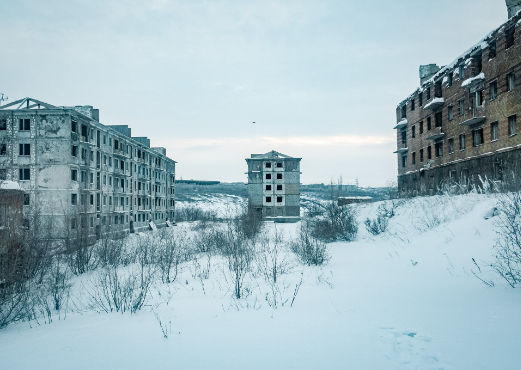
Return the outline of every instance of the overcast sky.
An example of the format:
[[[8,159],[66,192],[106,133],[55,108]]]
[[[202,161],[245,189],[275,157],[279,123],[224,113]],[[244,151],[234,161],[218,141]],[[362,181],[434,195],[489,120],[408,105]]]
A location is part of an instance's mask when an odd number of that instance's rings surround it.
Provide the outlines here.
[[[92,105],[100,110],[100,121],[105,124],[129,124],[134,136],[148,136],[153,146],[165,146],[169,157],[177,161],[178,178],[246,182],[246,158],[252,153],[263,153],[275,150],[301,159],[302,183],[326,183],[342,175],[344,183],[354,183],[357,177],[361,186],[381,186],[396,178],[395,109],[419,85],[418,68],[420,64],[446,65],[508,18],[504,0],[446,0],[434,1],[412,0],[382,0],[214,1],[124,0],[11,1],[0,0],[0,92],[8,95],[10,101],[30,97],[55,105]]]

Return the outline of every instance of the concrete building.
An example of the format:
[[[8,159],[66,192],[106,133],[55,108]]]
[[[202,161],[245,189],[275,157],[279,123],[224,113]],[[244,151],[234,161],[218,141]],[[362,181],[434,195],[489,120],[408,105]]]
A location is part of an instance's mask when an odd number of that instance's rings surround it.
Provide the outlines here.
[[[406,99],[398,105],[396,112],[398,179],[399,191],[404,194],[432,194],[445,185],[457,183],[463,186],[494,184],[503,187],[518,187],[521,176],[521,135],[518,135],[521,118],[521,12],[521,1],[506,1],[511,18],[457,58],[449,66],[441,67],[432,64],[420,67],[420,87]]]
[[[248,166],[248,186],[249,204],[258,212],[262,214],[262,218],[265,220],[275,217],[283,219],[287,221],[296,220],[300,217],[300,164],[301,158],[294,158],[274,151],[263,154],[252,154],[251,157],[246,159]]]
[[[150,148],[150,140],[145,137],[132,137],[130,128],[125,125],[109,126],[99,123],[99,111],[90,106],[58,107],[30,98],[26,98],[0,107],[0,179],[17,181],[26,194],[24,201],[24,216],[30,224],[36,215],[42,220],[52,220],[55,237],[61,238],[65,230],[83,230],[90,239],[98,238],[105,233],[115,236],[148,229],[151,221],[158,226],[167,225],[167,219],[173,220],[175,207],[174,195],[175,173],[175,161],[167,157],[165,148]]]

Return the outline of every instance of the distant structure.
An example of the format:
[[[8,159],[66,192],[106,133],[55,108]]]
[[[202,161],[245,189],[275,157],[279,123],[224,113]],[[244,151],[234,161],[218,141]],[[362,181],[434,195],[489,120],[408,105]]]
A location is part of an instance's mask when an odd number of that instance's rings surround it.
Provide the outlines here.
[[[175,183],[177,184],[181,184],[200,185],[219,185],[220,183],[220,181],[216,181],[200,180],[176,180]]]
[[[251,157],[246,159],[248,166],[248,185],[249,205],[255,209],[261,215],[263,220],[273,220],[283,222],[296,222],[300,216],[300,164],[301,158],[293,158],[275,151],[273,151],[263,154],[252,154]]]
[[[521,110],[521,0],[506,0],[510,19],[445,67],[439,67],[434,64],[420,66],[420,87],[397,106],[396,114],[398,178],[398,189],[401,194],[432,194],[443,186],[457,183],[464,187],[494,182],[504,188],[511,186],[519,188],[519,180],[521,176],[521,135],[518,135]]]
[[[150,140],[145,137],[133,137],[127,125],[106,126],[99,122],[99,111],[91,106],[59,107],[30,98],[25,98],[0,107],[0,180],[16,181],[25,193],[23,203],[24,224],[31,225],[37,215],[41,221],[49,220],[50,230],[56,238],[63,238],[68,233],[80,233],[89,240],[95,240],[103,235],[122,236],[130,232],[146,230],[153,227],[167,225],[167,219],[173,220],[175,207],[174,197],[175,171],[176,162],[166,156],[166,148],[150,148]]]

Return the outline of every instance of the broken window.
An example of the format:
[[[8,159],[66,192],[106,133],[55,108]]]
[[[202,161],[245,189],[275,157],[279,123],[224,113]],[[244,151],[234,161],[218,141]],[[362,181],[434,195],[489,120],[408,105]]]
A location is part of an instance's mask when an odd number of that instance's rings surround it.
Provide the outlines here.
[[[19,119],[19,130],[22,131],[29,131],[30,129],[30,119]]]
[[[283,190],[283,186],[281,185],[277,185],[277,189],[275,190],[280,191],[282,191]]]
[[[19,171],[19,180],[22,181],[29,181],[30,179],[30,169],[28,168],[20,168]]]
[[[77,181],[77,171],[76,169],[72,169],[71,172],[71,180],[73,181]]]
[[[431,151],[431,146],[428,146],[427,151],[427,158],[430,159],[432,158],[432,152],[431,154],[432,149]]]
[[[509,136],[512,136],[517,134],[517,128],[516,115],[515,115],[508,117],[508,128]]]
[[[411,99],[411,111],[414,111],[415,109],[415,100],[413,99]]]
[[[6,144],[0,144],[0,156],[5,156],[6,154],[6,148],[7,148]]]
[[[423,92],[420,92],[419,95],[419,105],[422,106],[423,104]]]
[[[514,40],[515,26],[513,26],[505,30],[505,36],[506,50],[514,45]]]
[[[0,169],[0,180],[6,180],[7,178],[7,170],[5,169]]]
[[[72,132],[77,133],[78,129],[77,128],[77,122],[75,121],[71,121],[71,130]]]
[[[267,196],[269,197],[266,197],[266,201],[267,203],[271,203],[271,196]]]
[[[428,101],[431,97],[431,90],[430,86],[426,88],[426,98]]]
[[[30,194],[24,193],[23,200],[23,205],[25,206],[29,206],[30,204]]]
[[[29,156],[31,155],[30,150],[30,144],[19,144],[19,155],[22,156]]]
[[[440,111],[435,114],[435,127],[442,127],[442,112]]]
[[[493,81],[495,82],[491,82],[489,86],[490,100],[492,100],[497,98],[497,81]]]
[[[442,85],[441,80],[440,82],[436,82],[434,88],[434,92],[435,98],[441,98],[442,96]]]
[[[411,128],[411,134],[412,138],[415,138],[416,134],[416,127],[413,125]]]
[[[404,169],[407,165],[407,157],[408,156],[404,155],[402,157],[402,166]]]
[[[402,118],[406,118],[406,106],[404,103],[401,108]]]
[[[270,185],[266,185],[265,191],[266,190],[267,191],[271,191],[272,190],[272,186]]]
[[[465,134],[461,134],[459,137],[459,142],[460,150],[465,150],[466,143],[465,142]]]
[[[78,147],[74,145],[73,145],[71,149],[71,154],[73,157],[77,157],[77,153]]]
[[[416,154],[414,151],[412,154],[412,165],[415,165],[416,163]]]
[[[443,156],[443,142],[438,142],[440,143],[435,143],[435,153],[436,157],[439,157]]]
[[[282,162],[277,162],[277,168],[282,168],[283,166]]]
[[[282,178],[282,174],[278,173],[277,176],[277,180],[281,180]]]
[[[465,68],[464,64],[460,64],[459,67],[459,79],[462,80],[465,76]]]
[[[88,130],[87,126],[83,125],[81,125],[81,135],[84,139],[85,141],[88,136]]]
[[[483,99],[483,90],[480,90],[475,92],[475,101],[476,107],[480,106],[482,105],[484,100]]]
[[[419,133],[422,134],[423,134],[424,131],[423,122],[424,121],[420,121],[419,126]]]
[[[427,130],[430,131],[431,129],[431,117],[428,117],[427,120]]]
[[[271,162],[266,162],[265,165],[266,168],[271,168]]]
[[[94,174],[92,171],[90,174],[90,184],[93,184],[94,182]]]
[[[271,179],[271,174],[266,174],[265,177],[268,181],[269,180]]]
[[[283,197],[282,196],[278,196],[277,199],[277,203],[282,203],[283,199]]]
[[[454,141],[452,138],[448,140],[449,148],[449,153],[454,153]]]
[[[496,57],[496,40],[493,40],[489,41],[489,59],[492,59]]]
[[[464,99],[460,99],[459,102],[459,113],[460,115],[464,115],[465,106],[464,101]]]
[[[424,149],[422,149],[424,148],[420,149],[420,162],[423,162],[424,158]]]
[[[447,81],[448,87],[451,87],[453,83],[453,75],[452,71],[450,71],[447,76]]]
[[[6,119],[4,118],[0,118],[0,130],[6,130],[7,126]]]
[[[475,147],[483,144],[484,140],[483,132],[483,128],[481,128],[472,131],[473,139],[473,146]]]
[[[401,141],[403,145],[406,145],[407,141],[406,129],[404,128],[405,129],[401,129]]]
[[[71,205],[77,205],[77,194],[71,194]]]
[[[507,74],[507,91],[512,91],[515,87],[515,74],[512,72]]]
[[[491,141],[495,141],[498,140],[499,137],[498,122],[494,122],[492,123],[491,124]]]

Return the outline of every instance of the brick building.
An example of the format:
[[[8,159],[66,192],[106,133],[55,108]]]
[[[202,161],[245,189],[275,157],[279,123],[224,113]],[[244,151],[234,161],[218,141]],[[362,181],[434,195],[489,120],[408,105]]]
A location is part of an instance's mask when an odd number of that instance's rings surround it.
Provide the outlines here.
[[[295,220],[300,216],[300,164],[301,158],[293,158],[275,151],[272,151],[264,154],[252,154],[251,157],[246,159],[248,166],[248,185],[249,205],[262,214],[262,218],[266,220],[273,217],[284,218],[288,221]]]
[[[481,41],[469,49],[448,66],[438,67],[432,64],[420,67],[420,87],[397,107],[396,113],[397,125],[398,182],[399,192],[409,194],[432,194],[445,185],[457,183],[464,186],[490,184],[494,183],[502,187],[516,185],[521,175],[521,13],[521,0],[507,0],[510,20],[491,32]]]
[[[123,235],[130,232],[144,230],[151,227],[150,221],[158,226],[167,225],[167,219],[174,219],[174,208],[175,161],[167,157],[165,148],[151,148],[149,139],[145,137],[132,137],[130,128],[125,125],[107,126],[99,123],[99,111],[90,106],[58,107],[30,98],[26,98],[0,107],[0,180],[16,180],[24,191],[24,216],[32,223],[36,214],[41,221],[52,219],[53,231],[58,239],[71,230],[80,230],[91,239],[99,238],[102,234]]]

